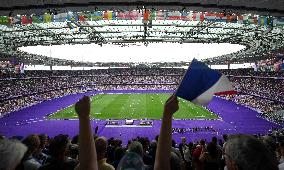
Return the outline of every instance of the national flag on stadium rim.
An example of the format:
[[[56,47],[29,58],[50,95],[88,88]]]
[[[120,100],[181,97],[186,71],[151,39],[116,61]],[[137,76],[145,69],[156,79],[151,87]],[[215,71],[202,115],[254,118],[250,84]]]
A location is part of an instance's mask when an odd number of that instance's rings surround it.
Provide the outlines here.
[[[141,15],[140,15],[139,11],[128,11],[130,12],[126,12],[126,17],[125,15],[126,19],[132,20],[136,20],[141,19]]]
[[[44,23],[50,23],[52,20],[52,15],[49,13],[47,13],[43,15],[43,19]]]
[[[242,15],[238,15],[237,18],[237,23],[242,24],[244,23],[244,16]]]
[[[272,26],[273,28],[273,20],[275,20],[271,17],[263,16],[259,16],[258,21],[258,25],[263,26]]]
[[[148,19],[152,20],[156,20],[156,11],[154,10],[153,9],[150,13],[150,18]]]
[[[35,23],[43,23],[44,21],[43,20],[43,16],[32,15],[32,22]]]
[[[267,17],[263,16],[259,16],[261,17],[258,17],[258,25],[262,26],[266,26],[267,24]]]
[[[270,16],[268,17],[267,18],[267,25],[273,27],[274,26],[273,21],[274,23],[274,18]]]
[[[205,20],[211,22],[215,22],[216,20],[216,14],[212,12],[209,12],[205,13],[205,17],[204,15]]]
[[[103,16],[104,14],[103,19],[106,20],[115,20],[116,18],[116,12],[110,11],[104,11],[104,12]]]
[[[227,23],[237,23],[237,15],[231,14],[233,15],[227,15]]]
[[[244,15],[242,16],[243,20],[243,24],[248,24],[249,22],[248,23],[249,17],[248,15]]]
[[[117,13],[117,19],[119,20],[123,20],[127,17],[125,17],[126,15],[124,11],[120,11],[118,12]]]
[[[78,14],[79,16],[79,21],[84,21],[82,20],[87,21],[92,21],[92,12],[86,12]],[[84,20],[83,18],[84,16]]]
[[[8,19],[8,23],[11,25],[15,24],[14,23],[13,20],[14,22],[14,18],[13,17],[9,17]]]
[[[227,22],[227,16],[223,13],[218,13],[214,14],[216,15],[216,20],[214,21],[219,22]]]
[[[199,21],[203,22],[205,18],[204,19],[204,14],[202,13],[196,12],[194,13],[193,14],[193,21]]]
[[[148,10],[144,10],[142,22],[144,24],[148,23],[148,22],[150,19],[150,11]]]
[[[186,21],[192,21],[192,17],[191,13],[186,11],[182,11],[181,14],[181,20]]]
[[[143,14],[143,21],[148,21],[150,17],[150,11],[149,10],[145,10]]]
[[[103,12],[101,11],[95,11],[92,15],[92,21],[101,20],[103,19]]]
[[[21,24],[23,25],[32,24],[32,18],[30,16],[22,15],[21,18]]]
[[[86,17],[84,13],[80,13],[79,15],[78,13],[78,21],[83,22],[85,22],[87,17]]]
[[[7,16],[0,16],[0,25],[9,25],[10,24],[9,21],[9,17]]]
[[[13,17],[9,17],[9,21],[10,19],[9,23],[12,25],[17,24],[21,24],[21,16],[19,15],[17,15]]]
[[[56,15],[54,15],[53,20],[55,22],[63,22],[67,21],[67,13],[60,13]]]
[[[196,104],[200,105],[205,106],[212,100],[213,96],[213,95],[217,95],[236,94],[236,92],[233,88],[228,78],[217,71],[209,68],[206,64],[195,59],[193,59],[178,88],[176,92],[176,96],[177,96],[190,101]]]
[[[71,11],[67,12],[67,21],[71,21],[75,22],[78,21],[78,16],[77,12],[69,12]]]
[[[247,16],[246,24],[253,24],[257,25],[258,21],[256,16],[252,16],[251,15]]]
[[[167,16],[166,12],[162,11],[157,11],[156,14],[156,20],[165,20]]]
[[[280,17],[282,18],[277,18],[276,22],[275,20],[275,25],[277,26],[284,27],[284,17]]]
[[[168,11],[167,14],[167,19],[170,20],[180,20],[181,19],[181,15],[179,11]]]

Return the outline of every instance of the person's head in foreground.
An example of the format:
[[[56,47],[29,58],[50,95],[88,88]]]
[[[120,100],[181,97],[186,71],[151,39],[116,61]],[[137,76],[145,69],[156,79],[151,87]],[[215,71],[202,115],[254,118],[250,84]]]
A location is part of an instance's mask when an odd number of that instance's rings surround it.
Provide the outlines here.
[[[95,141],[96,150],[97,154],[97,159],[100,160],[105,158],[106,157],[107,145],[108,145],[107,141],[105,137],[98,137]]]
[[[277,161],[276,159],[266,145],[264,145],[261,141],[254,137],[249,135],[232,135],[234,136],[230,136],[228,141],[225,147],[225,153],[226,165],[228,170],[278,170]]]
[[[3,170],[14,170],[16,167],[21,161],[24,155],[27,150],[27,147],[23,144],[20,142],[15,140],[1,139],[0,140],[0,169]]]
[[[66,158],[66,154],[68,151],[69,139],[67,135],[63,135],[62,134],[55,136],[53,140],[51,142],[49,146],[50,154],[51,155],[53,159],[60,160],[65,160]]]
[[[38,135],[30,135],[28,136],[24,139],[23,139],[22,143],[26,145],[28,149],[26,153],[25,154],[25,158],[26,158],[37,152],[39,148],[40,144],[40,137],[39,139]]]
[[[140,156],[142,159],[143,157],[143,147],[141,143],[137,141],[134,141],[129,145],[128,150],[129,152],[133,152]]]

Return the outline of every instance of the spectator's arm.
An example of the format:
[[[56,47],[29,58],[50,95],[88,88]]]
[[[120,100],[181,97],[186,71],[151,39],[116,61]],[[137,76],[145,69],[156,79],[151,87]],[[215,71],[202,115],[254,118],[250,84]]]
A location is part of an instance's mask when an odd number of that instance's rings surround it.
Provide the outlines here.
[[[80,169],[85,170],[98,170],[97,158],[95,145],[90,124],[90,116],[89,118],[90,112],[90,101],[89,97],[85,96],[75,104],[75,109],[79,117],[79,155]]]
[[[170,170],[170,158],[171,152],[172,134],[171,136],[172,130],[172,115],[179,109],[177,97],[173,95],[166,102],[164,107],[164,111],[162,121],[158,143],[156,155],[154,167],[155,170]]]

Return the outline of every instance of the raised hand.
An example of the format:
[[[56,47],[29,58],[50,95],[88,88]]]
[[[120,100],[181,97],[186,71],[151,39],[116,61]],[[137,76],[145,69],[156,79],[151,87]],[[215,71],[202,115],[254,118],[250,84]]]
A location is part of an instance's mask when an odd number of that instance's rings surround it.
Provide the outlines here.
[[[80,118],[89,118],[90,112],[90,98],[88,96],[84,96],[83,98],[78,101],[75,105],[75,110],[79,117]]]
[[[179,108],[178,102],[179,104],[179,102],[176,96],[174,95],[173,95],[165,102],[164,109],[164,114],[171,114],[171,115],[175,113]]]

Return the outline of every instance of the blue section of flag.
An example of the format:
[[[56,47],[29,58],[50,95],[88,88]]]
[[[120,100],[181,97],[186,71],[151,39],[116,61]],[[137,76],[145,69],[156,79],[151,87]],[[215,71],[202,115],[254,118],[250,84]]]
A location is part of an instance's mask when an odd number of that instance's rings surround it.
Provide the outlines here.
[[[187,100],[192,101],[210,88],[219,80],[222,75],[218,71],[210,69],[209,67],[202,62],[199,61],[195,59],[193,59],[191,64],[188,69],[181,83],[177,90],[176,94],[177,96]]]

